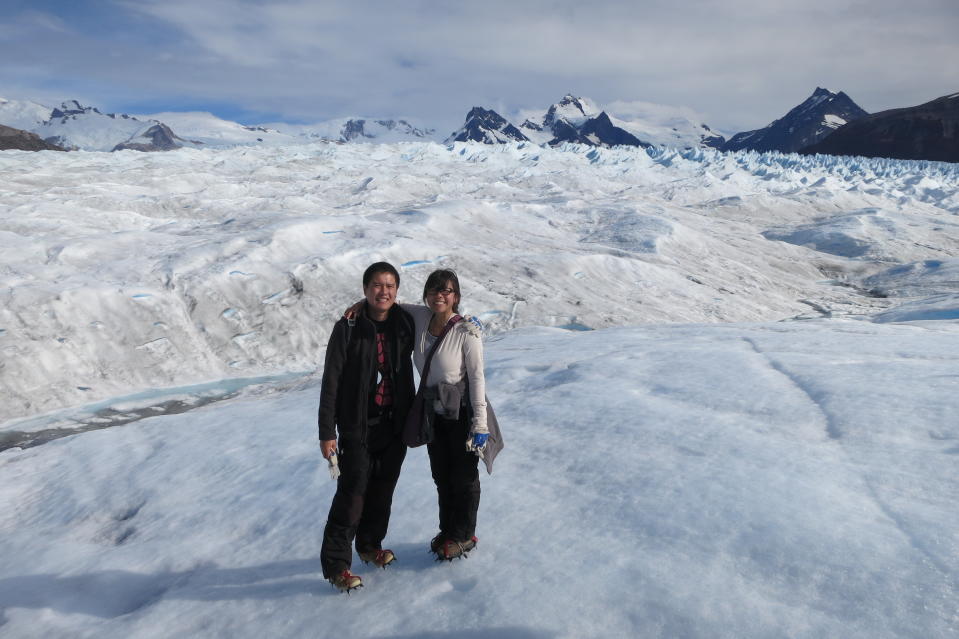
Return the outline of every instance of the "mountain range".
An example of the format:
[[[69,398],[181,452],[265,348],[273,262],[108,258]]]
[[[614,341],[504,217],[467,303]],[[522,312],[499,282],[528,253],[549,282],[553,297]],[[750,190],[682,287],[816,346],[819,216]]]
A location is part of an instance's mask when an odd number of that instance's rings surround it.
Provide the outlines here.
[[[738,133],[720,147],[725,151],[752,150],[761,152],[768,151],[776,151],[785,153],[796,152],[825,138],[835,130],[847,123],[869,115],[866,111],[860,107],[842,91],[835,93],[823,88],[817,88],[812,95],[781,118],[774,121],[762,129]]]
[[[653,144],[641,140],[626,129],[613,123],[608,114],[600,109],[588,99],[567,94],[558,103],[551,105],[540,118],[527,118],[520,127],[533,140],[539,143],[546,143],[552,146],[563,143],[573,143],[591,146],[613,146],[620,145],[649,147]]]
[[[626,117],[618,117],[599,107],[588,98],[575,96],[570,93],[543,111],[527,111],[519,113],[522,123],[517,126],[495,111],[478,106],[468,111],[464,126],[445,139],[446,143],[469,141],[491,144],[523,141],[552,146],[568,143],[605,147],[621,145],[642,147],[659,146],[672,146],[680,148],[718,147],[726,140],[695,119],[697,115],[685,109],[645,103],[616,103]]]
[[[805,154],[849,155],[903,159],[917,159],[950,162],[959,162],[959,93],[939,98],[918,106],[889,110],[865,116],[838,129],[823,140],[800,151]]]
[[[467,113],[463,126],[444,138],[436,130],[404,119],[353,117],[306,124],[276,123],[249,127],[205,112],[168,112],[145,115],[105,113],[70,99],[54,109],[34,102],[0,99],[0,124],[29,133],[52,145],[69,150],[108,151],[130,150],[149,151],[253,145],[290,145],[317,141],[390,143],[406,141],[478,142],[489,144],[525,142],[552,147],[567,143],[591,146],[667,146],[684,149],[709,148],[732,152],[740,150],[864,155],[959,162],[959,143],[955,137],[959,119],[959,93],[918,106],[870,115],[843,92],[817,88],[807,99],[763,128],[737,133],[728,139],[702,122],[698,115],[688,109],[636,102],[615,102],[602,109],[588,98],[567,94],[543,111],[517,111],[517,125],[494,110],[477,105]],[[26,149],[38,148],[27,135],[7,133],[4,144]]]
[[[187,147],[194,148],[227,147],[250,145],[279,145],[302,144],[323,140],[339,142],[392,142],[435,139],[435,130],[413,124],[404,119],[344,118],[307,125],[281,123],[253,126],[247,126],[204,112],[167,112],[145,115],[103,113],[96,107],[81,105],[77,100],[69,100],[53,108],[29,101],[8,100],[0,98],[0,124],[37,135],[40,139],[69,150],[104,151],[132,150],[161,151]]]

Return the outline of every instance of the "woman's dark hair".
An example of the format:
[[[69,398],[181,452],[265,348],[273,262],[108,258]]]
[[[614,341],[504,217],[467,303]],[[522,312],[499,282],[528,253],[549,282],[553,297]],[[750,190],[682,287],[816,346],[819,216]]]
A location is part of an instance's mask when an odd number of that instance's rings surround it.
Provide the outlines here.
[[[460,288],[457,276],[454,271],[447,269],[440,269],[432,272],[428,277],[424,286],[423,295],[423,300],[425,303],[427,293],[449,287],[457,294],[457,301],[453,305],[453,309],[454,313],[459,313],[458,309],[460,294]]]
[[[380,273],[389,273],[393,275],[396,281],[397,288],[399,288],[400,282],[400,276],[396,269],[390,264],[386,262],[377,262],[369,266],[364,273],[363,278],[363,288],[365,289],[374,276]]]

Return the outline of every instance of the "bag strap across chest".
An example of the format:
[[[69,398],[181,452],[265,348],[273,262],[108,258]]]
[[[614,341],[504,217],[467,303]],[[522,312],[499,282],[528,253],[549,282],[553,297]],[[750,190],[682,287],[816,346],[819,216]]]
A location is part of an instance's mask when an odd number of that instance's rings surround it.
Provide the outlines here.
[[[418,393],[423,389],[428,378],[431,361],[434,355],[443,339],[456,323],[463,318],[459,315],[453,315],[445,325],[443,330],[437,338],[427,355],[421,376]]]

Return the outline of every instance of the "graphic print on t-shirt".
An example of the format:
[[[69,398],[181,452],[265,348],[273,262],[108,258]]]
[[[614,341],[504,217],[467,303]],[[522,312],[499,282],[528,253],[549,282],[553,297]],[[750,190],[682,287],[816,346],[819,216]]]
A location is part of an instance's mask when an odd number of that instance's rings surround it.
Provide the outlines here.
[[[377,353],[377,369],[379,373],[378,378],[379,382],[376,389],[374,397],[374,403],[380,407],[384,407],[391,406],[393,402],[392,393],[392,382],[390,372],[387,344],[387,335],[385,331],[378,331],[376,335]]]

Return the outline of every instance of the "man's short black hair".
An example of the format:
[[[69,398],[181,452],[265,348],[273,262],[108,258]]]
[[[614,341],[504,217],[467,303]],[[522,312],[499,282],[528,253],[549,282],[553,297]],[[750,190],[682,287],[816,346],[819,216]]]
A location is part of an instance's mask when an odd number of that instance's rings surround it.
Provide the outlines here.
[[[396,281],[397,288],[399,288],[400,282],[400,275],[394,266],[386,262],[377,262],[369,266],[364,273],[363,278],[363,288],[365,289],[374,276],[380,273],[389,273],[393,275]]]

